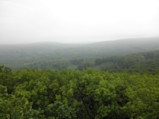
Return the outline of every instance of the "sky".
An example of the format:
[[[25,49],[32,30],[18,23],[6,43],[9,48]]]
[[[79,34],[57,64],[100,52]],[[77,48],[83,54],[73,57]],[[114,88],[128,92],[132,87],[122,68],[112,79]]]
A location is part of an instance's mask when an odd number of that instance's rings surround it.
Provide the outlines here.
[[[76,43],[83,43],[104,41],[111,40],[131,38],[146,37],[159,37],[159,0],[0,0],[0,44],[14,44],[21,43],[44,42],[49,42]]]

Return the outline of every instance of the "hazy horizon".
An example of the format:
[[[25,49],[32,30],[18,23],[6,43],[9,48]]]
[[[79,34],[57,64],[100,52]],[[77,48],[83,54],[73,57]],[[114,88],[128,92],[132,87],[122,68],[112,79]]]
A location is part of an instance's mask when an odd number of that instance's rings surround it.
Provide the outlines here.
[[[116,0],[107,1],[101,0],[83,0],[79,1],[71,0],[57,0],[59,1],[45,0],[0,0],[0,44],[22,44],[29,43],[46,42],[69,43],[90,43],[95,42],[115,40],[133,38],[159,37],[159,0],[121,0],[120,1]]]

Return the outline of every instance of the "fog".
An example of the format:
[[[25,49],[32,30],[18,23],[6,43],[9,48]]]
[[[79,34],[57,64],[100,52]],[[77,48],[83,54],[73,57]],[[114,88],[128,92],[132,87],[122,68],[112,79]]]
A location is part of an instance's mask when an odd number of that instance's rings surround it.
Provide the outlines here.
[[[76,43],[83,43],[103,41],[121,39],[127,38],[150,37],[159,37],[159,0],[77,0],[15,0],[0,0],[0,44],[14,44],[21,43],[44,42],[49,42]]]

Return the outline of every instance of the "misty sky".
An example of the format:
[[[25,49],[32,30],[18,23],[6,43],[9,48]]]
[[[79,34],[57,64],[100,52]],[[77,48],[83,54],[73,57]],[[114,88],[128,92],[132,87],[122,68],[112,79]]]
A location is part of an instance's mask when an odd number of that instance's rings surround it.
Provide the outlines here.
[[[159,0],[0,0],[0,44],[11,43],[18,43],[41,42],[51,41],[68,43],[91,42],[95,42],[99,41],[120,39],[125,38],[148,37],[154,37],[159,36]]]

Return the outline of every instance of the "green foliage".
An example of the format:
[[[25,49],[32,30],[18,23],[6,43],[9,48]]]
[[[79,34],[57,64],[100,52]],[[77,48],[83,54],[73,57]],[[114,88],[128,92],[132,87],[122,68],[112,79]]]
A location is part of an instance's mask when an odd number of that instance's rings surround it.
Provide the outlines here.
[[[152,52],[147,52],[135,54],[132,54],[124,56],[117,57],[117,56],[112,57],[108,58],[98,58],[96,59],[93,67],[97,69],[104,70],[115,71],[119,71],[134,72],[138,72],[142,73],[146,72],[153,73],[159,73],[159,51],[150,51]]]
[[[135,73],[110,72],[106,71],[98,71],[88,68],[82,71],[76,70],[51,71],[49,70],[26,70],[12,71],[12,70],[1,65],[0,70],[0,118],[3,119],[151,119],[158,119],[159,109],[159,75],[146,73],[141,74]]]

